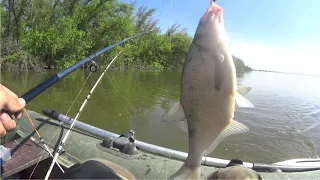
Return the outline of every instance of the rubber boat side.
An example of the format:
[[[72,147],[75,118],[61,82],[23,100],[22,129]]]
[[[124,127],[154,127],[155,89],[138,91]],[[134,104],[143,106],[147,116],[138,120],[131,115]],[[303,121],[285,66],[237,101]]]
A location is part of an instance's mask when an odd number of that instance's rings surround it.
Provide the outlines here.
[[[69,137],[64,147],[64,153],[59,156],[58,161],[60,163],[65,167],[69,167],[76,163],[96,158],[105,159],[121,166],[125,168],[133,174],[138,179],[165,179],[178,170],[182,164],[183,161],[145,151],[145,148],[141,147],[141,152],[133,155],[129,155],[118,151],[100,146],[104,139],[91,133],[75,128]],[[67,130],[67,128],[61,128],[58,121],[30,110],[28,112],[32,118],[43,139],[50,144],[51,148],[56,148]],[[313,171],[299,172],[260,172],[265,179],[319,179],[320,175],[320,170],[311,170]],[[20,136],[24,138],[37,138],[25,115],[21,120],[17,121],[17,129],[15,132]],[[212,167],[204,165],[202,167],[202,178],[206,177],[210,174],[218,169],[217,167]],[[312,165],[320,167],[320,163],[319,159],[305,159],[312,161]],[[105,132],[115,136],[116,134],[106,131]],[[226,160],[221,160],[221,162],[228,161]]]

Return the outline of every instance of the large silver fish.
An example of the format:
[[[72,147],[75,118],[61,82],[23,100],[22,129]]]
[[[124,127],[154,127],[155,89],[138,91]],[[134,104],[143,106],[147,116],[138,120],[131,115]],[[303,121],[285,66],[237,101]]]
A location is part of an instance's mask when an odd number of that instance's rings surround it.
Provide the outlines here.
[[[185,62],[182,73],[180,102],[176,103],[168,112],[164,117],[164,121],[178,122],[182,128],[184,123],[189,136],[189,151],[188,156],[182,167],[174,174],[169,179],[199,179],[201,172],[201,161],[204,154],[208,155],[216,148],[220,141],[230,135],[247,132],[250,128],[239,122],[233,120],[235,107],[235,101],[241,107],[252,107],[254,105],[237,92],[237,86],[236,71],[231,53],[229,51],[227,35],[224,28],[223,13],[223,9],[211,1],[209,7],[199,23],[187,56]],[[245,94],[251,89],[247,90],[241,90]]]

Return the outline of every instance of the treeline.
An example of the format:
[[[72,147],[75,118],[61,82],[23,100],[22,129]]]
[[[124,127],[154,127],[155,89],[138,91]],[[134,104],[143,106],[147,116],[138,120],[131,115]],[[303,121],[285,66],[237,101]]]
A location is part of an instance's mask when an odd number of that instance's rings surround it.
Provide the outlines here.
[[[237,57],[233,56],[233,58],[235,66],[237,73],[241,73],[239,74],[252,71],[252,68],[248,66],[245,65],[244,61]]]
[[[169,28],[164,31],[160,28],[159,20],[152,18],[157,9],[149,9],[145,7],[138,7],[133,3],[129,3],[113,0],[67,0],[0,0],[1,9],[1,58],[2,68],[13,68],[23,70],[38,70],[44,68],[62,68],[67,67],[79,60],[105,47],[139,32],[152,30],[152,32],[135,40],[135,44],[117,48],[105,54],[98,58],[99,63],[103,65],[110,61],[121,49],[125,50],[123,55],[113,64],[117,67],[124,68],[132,68],[181,69],[192,38],[187,32],[186,29],[182,28],[178,24],[174,24]]]

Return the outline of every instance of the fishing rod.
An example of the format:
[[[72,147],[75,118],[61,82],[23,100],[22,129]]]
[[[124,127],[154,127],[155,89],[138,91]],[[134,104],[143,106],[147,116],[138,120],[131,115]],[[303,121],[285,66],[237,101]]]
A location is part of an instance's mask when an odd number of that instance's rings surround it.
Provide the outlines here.
[[[59,154],[63,148],[64,145],[71,131],[83,110],[89,100],[95,89],[101,80],[103,76],[111,65],[115,60],[123,51],[121,50],[113,59],[105,69],[100,76],[92,88],[84,101],[80,107],[80,108],[69,128],[61,142],[57,150],[54,154],[53,160],[47,173],[45,177],[45,180],[49,180],[48,179],[52,171],[54,165],[58,158]]]
[[[142,32],[134,35],[121,41],[117,42],[98,51],[79,61],[75,63],[69,67],[54,75],[49,78],[36,86],[21,96],[21,98],[23,98],[27,104],[33,99],[60,80],[67,76],[74,71],[78,69],[84,65],[90,62],[91,62],[90,68],[91,72],[93,66],[97,71],[97,66],[95,62],[93,61],[95,58],[112,49],[129,41],[129,42],[133,42],[133,39],[149,32],[146,31],[146,32]],[[37,134],[40,139],[40,142],[44,145],[46,150],[47,150],[51,157],[53,157],[52,153],[49,150],[42,138],[40,134],[36,129],[33,124],[31,118],[28,117],[30,123],[34,130]],[[14,113],[9,112],[5,110],[2,111],[5,112],[13,119],[14,119],[13,115]],[[64,172],[61,166],[56,162],[61,171]],[[26,115],[28,116],[27,112]]]
[[[100,50],[81,60],[60,72],[55,75],[52,76],[46,80],[36,86],[21,96],[25,101],[27,105],[32,99],[33,99],[39,95],[43,92],[48,88],[60,80],[67,76],[74,71],[78,69],[84,65],[90,62],[91,62],[93,66],[96,66],[96,64],[93,60],[97,57],[106,52],[128,41],[133,41],[133,39],[142,35],[148,33],[147,30],[146,32],[142,32],[125,39],[121,41],[115,43]],[[5,112],[10,116],[14,115],[13,114],[13,113],[6,111]]]
[[[43,144],[43,145],[46,150],[46,152],[47,150],[49,154],[53,159],[53,156],[51,152],[45,142],[40,134],[36,128],[27,111],[25,108],[23,108],[24,112],[26,115],[33,129],[36,133],[39,138],[41,144]],[[63,173],[65,173],[63,169],[57,161],[56,163],[57,165]]]

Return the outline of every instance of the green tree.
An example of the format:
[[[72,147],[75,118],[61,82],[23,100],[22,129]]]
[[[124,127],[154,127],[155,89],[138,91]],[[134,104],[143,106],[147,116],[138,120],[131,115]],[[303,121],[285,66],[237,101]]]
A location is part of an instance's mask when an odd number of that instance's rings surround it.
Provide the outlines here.
[[[118,59],[114,65],[115,67],[126,68],[181,69],[190,45],[192,41],[192,37],[178,24],[174,24],[163,32],[159,25],[159,20],[153,17],[157,10],[153,8],[150,9],[144,6],[136,7],[135,3],[127,3],[116,0],[70,0],[66,1],[58,0],[0,0],[1,28],[0,26],[1,38],[1,54],[2,68],[12,67],[25,70],[56,67],[57,68],[64,68],[69,66],[79,60],[105,47],[139,32],[146,31],[151,31],[148,35],[135,39],[134,45],[127,45],[119,47],[103,55],[98,58],[100,65],[106,65],[121,49],[125,50],[124,54]],[[238,72],[250,69],[245,67],[243,61],[235,59],[235,61]]]

